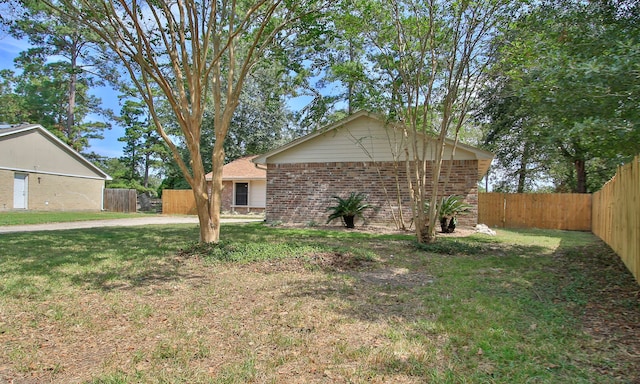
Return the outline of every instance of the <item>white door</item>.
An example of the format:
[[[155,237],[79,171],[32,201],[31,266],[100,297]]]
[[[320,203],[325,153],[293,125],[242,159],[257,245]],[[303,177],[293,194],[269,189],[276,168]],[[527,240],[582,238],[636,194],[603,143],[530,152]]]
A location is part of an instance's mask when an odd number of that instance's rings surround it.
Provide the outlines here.
[[[14,177],[14,209],[27,209],[28,193],[28,174],[20,174],[16,173]]]

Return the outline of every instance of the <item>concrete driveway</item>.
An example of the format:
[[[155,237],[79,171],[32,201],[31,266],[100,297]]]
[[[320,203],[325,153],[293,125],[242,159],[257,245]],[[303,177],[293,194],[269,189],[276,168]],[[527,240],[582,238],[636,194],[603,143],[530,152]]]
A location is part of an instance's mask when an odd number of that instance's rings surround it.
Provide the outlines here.
[[[198,224],[198,220],[197,216],[148,216],[150,217],[129,218],[117,219],[84,221],[55,223],[24,225],[4,226],[0,226],[0,234],[5,233],[9,233],[39,231],[48,231],[74,229],[108,227],[129,226],[159,225],[172,224]],[[257,218],[253,219],[249,218],[222,218],[221,223],[231,223],[262,222],[263,218]]]

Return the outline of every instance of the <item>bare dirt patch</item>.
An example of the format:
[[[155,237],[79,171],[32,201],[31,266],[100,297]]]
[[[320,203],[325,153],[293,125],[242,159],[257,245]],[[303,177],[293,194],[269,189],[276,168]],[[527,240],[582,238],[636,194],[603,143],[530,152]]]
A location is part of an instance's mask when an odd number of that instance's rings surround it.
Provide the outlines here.
[[[329,225],[316,225],[311,227],[297,224],[281,224],[280,227],[291,228],[301,228],[313,230],[330,230],[344,232],[357,232],[373,234],[396,235],[415,235],[414,229],[410,228],[406,230],[400,230],[390,226],[381,226],[369,225],[357,226],[353,229],[350,229],[343,226]],[[457,227],[453,233],[443,233],[439,231],[437,232],[437,236],[446,237],[465,237],[470,236],[476,233],[475,229],[471,227]]]

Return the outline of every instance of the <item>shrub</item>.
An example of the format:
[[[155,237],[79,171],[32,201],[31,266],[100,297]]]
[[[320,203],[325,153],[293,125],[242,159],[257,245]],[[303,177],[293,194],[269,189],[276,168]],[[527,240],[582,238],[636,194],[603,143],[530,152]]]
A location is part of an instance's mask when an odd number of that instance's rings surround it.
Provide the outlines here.
[[[348,228],[354,228],[354,221],[355,217],[363,218],[363,212],[372,207],[368,204],[364,203],[366,196],[362,193],[358,193],[352,192],[348,198],[344,199],[338,196],[333,196],[333,198],[337,200],[337,205],[327,208],[327,210],[331,212],[327,221],[328,223],[338,218],[342,219],[344,225]]]

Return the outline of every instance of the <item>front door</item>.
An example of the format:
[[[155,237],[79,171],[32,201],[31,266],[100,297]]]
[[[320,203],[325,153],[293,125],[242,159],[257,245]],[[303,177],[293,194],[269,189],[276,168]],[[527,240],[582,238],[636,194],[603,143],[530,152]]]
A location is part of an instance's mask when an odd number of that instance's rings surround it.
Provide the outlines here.
[[[28,175],[24,174],[16,173],[14,177],[14,209],[27,209],[28,193]]]

